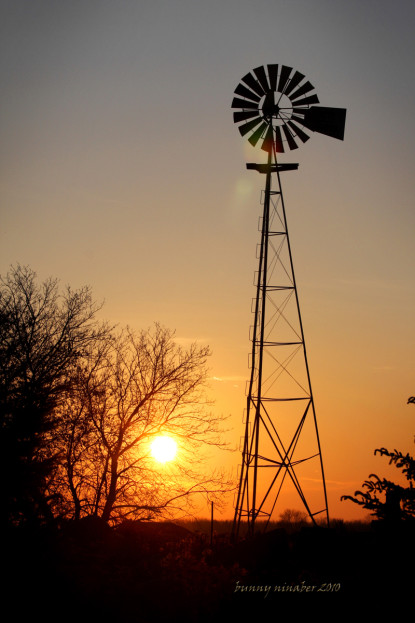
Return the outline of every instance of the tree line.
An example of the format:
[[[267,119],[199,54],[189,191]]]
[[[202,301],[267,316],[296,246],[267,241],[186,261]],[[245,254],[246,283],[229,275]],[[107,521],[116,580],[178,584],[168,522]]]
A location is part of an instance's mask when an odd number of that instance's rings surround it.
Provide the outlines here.
[[[31,267],[16,266],[0,279],[0,461],[3,478],[1,522],[14,524],[48,522],[94,516],[113,523],[127,518],[140,519],[161,516],[190,504],[195,493],[207,494],[212,500],[231,485],[221,474],[207,473],[201,458],[201,448],[206,446],[222,447],[222,417],[212,414],[206,394],[208,347],[194,344],[184,349],[174,341],[174,332],[157,324],[146,330],[117,329],[97,318],[101,307],[94,301],[89,287],[74,290],[69,287],[61,291],[58,280],[51,277],[40,283]],[[174,436],[180,446],[180,459],[163,469],[155,465],[150,452],[150,441],[161,434]]]

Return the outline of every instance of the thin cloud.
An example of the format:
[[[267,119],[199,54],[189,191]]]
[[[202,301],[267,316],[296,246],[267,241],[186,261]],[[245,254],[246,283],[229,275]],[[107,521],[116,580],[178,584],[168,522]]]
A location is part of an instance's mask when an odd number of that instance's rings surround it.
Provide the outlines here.
[[[211,341],[210,338],[206,337],[196,337],[175,336],[174,339],[175,342],[183,346],[187,346],[191,344],[200,343],[207,344]]]
[[[224,376],[220,377],[216,376],[214,376],[209,379],[213,381],[224,382],[237,382],[244,381],[246,377],[238,376]]]

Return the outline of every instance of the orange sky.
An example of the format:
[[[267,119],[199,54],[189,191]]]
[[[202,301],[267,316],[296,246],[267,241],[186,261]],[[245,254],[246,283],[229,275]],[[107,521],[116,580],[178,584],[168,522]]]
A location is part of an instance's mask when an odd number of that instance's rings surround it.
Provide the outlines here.
[[[284,174],[282,181],[327,482],[331,517],[362,517],[356,505],[339,501],[341,495],[354,492],[371,472],[388,475],[387,461],[372,454],[379,445],[413,452],[415,408],[405,402],[415,391],[414,362],[415,257],[414,246],[414,88],[412,76],[414,9],[411,2],[304,0],[282,4],[267,0],[189,1],[55,3],[49,0],[2,2],[0,72],[2,98],[0,190],[1,211],[0,268],[2,275],[15,263],[28,264],[43,278],[51,274],[74,287],[90,284],[97,299],[106,301],[102,315],[110,321],[140,329],[158,321],[174,330],[182,343],[197,340],[211,345],[212,394],[219,412],[230,414],[230,443],[236,445],[241,434],[250,345],[248,340],[254,284],[262,176],[245,168],[245,163],[265,158],[242,139],[234,125],[230,106],[234,90],[243,75],[260,64],[281,63],[297,68],[314,84],[322,105],[347,108],[345,142],[317,135],[283,162],[299,162],[299,171]],[[236,471],[240,455],[215,456],[213,463]]]

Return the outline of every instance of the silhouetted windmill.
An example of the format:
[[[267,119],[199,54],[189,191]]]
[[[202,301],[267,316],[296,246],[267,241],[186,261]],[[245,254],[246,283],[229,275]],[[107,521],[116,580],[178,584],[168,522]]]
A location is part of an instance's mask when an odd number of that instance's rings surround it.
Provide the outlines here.
[[[276,154],[293,150],[309,139],[311,130],[343,141],[346,109],[321,107],[313,86],[306,80],[304,75],[284,65],[273,64],[258,67],[244,76],[235,90],[232,108],[238,109],[233,116],[240,132],[255,147],[258,143],[268,155],[266,164],[247,163],[247,168],[266,174],[259,252],[259,265],[256,282],[256,296],[253,302],[254,322],[252,329],[251,373],[248,386],[242,454],[242,462],[233,527],[233,537],[238,537],[241,519],[247,521],[249,534],[254,534],[256,520],[265,520],[264,530],[273,515],[283,487],[288,487],[297,492],[311,520],[323,514],[328,525],[329,517],[325,477],[299,304],[280,178],[280,172],[298,169],[298,164],[279,164]],[[303,489],[304,481],[308,484],[307,498]]]

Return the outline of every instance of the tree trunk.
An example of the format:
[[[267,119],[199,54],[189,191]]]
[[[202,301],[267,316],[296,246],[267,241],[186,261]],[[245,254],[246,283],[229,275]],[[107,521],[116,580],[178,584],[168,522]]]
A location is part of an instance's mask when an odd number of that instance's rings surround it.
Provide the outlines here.
[[[118,464],[119,452],[118,450],[114,452],[111,458],[110,483],[108,494],[102,514],[102,518],[105,522],[109,521],[116,498],[116,494],[118,475]]]

